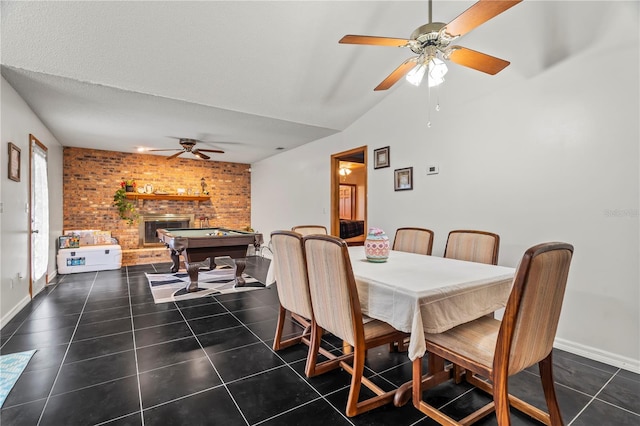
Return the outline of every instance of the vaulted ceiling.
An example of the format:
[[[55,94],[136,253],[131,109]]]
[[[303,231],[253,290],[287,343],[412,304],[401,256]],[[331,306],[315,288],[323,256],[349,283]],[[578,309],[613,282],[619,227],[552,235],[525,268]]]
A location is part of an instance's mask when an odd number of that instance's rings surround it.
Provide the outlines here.
[[[396,90],[410,90],[403,81],[387,92],[373,92],[373,88],[403,61],[414,54],[407,49],[371,46],[338,45],[338,41],[344,34],[363,34],[407,38],[415,28],[428,22],[428,1],[202,1],[30,2],[1,1],[1,72],[63,145],[130,152],[140,147],[164,149],[179,148],[177,138],[193,138],[204,141],[200,148],[223,149],[226,154],[212,154],[215,160],[250,163],[341,131]],[[458,44],[511,61],[511,65],[495,77],[452,64],[445,84],[453,97],[471,97],[532,76],[594,44],[605,44],[616,37],[612,22],[628,19],[620,8],[609,8],[606,1],[562,2],[526,0],[464,36]],[[433,4],[433,21],[449,22],[475,2],[435,0]],[[627,2],[628,12],[637,20],[638,2]]]

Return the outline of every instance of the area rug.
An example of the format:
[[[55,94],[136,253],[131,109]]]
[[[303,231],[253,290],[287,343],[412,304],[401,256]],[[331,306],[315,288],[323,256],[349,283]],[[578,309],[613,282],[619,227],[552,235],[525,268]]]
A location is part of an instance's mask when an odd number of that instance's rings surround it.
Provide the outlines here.
[[[156,304],[182,300],[186,300],[215,295],[263,289],[264,285],[254,278],[247,274],[242,274],[246,284],[242,287],[234,287],[235,283],[235,268],[224,266],[211,270],[200,270],[198,276],[198,289],[193,292],[187,292],[186,287],[190,280],[187,271],[178,271],[177,273],[159,274],[146,274]]]
[[[0,356],[0,407],[3,405],[5,400],[22,373],[35,352],[37,351],[34,350],[24,352],[8,354]]]

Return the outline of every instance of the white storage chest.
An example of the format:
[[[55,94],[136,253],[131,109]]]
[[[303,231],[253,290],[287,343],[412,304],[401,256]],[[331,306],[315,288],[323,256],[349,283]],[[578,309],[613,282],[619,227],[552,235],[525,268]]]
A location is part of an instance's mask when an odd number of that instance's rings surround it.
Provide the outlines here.
[[[57,256],[58,273],[64,274],[120,269],[122,262],[122,250],[120,245],[97,245],[72,248],[59,249]]]

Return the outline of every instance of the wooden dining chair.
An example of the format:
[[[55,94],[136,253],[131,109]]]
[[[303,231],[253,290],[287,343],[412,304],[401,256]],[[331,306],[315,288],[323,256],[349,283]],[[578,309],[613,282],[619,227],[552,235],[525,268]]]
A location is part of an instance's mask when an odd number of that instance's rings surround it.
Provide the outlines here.
[[[486,316],[438,334],[426,334],[426,344],[429,357],[436,356],[453,362],[466,370],[465,376],[468,382],[493,395],[493,401],[461,420],[457,422],[423,401],[420,392],[414,392],[414,406],[443,425],[470,424],[495,411],[499,426],[510,426],[510,405],[547,425],[557,426],[563,424],[555,393],[552,368],[552,351],[565,291],[568,274],[574,247],[565,243],[546,243],[534,246],[526,251],[518,267],[502,322]],[[548,413],[508,394],[508,377],[538,363]]]
[[[346,242],[338,237],[318,235],[310,235],[303,238],[306,257],[311,300],[316,327],[312,332],[310,356],[315,359],[323,329],[340,338],[353,347],[353,353],[326,362],[315,369],[318,374],[340,367],[351,374],[352,378],[346,409],[346,415],[351,417],[392,402],[395,391],[386,392],[363,376],[366,353],[368,349],[404,339],[408,334],[400,332],[385,322],[364,317],[361,310],[356,284],[352,269]],[[377,396],[358,402],[362,384],[373,392]]]
[[[321,234],[326,235],[328,234],[326,226],[316,225],[301,225],[292,227],[292,231],[300,234],[303,236],[315,234]]]
[[[274,352],[296,344],[303,343],[311,347],[311,335],[313,320],[313,312],[311,306],[307,274],[307,267],[303,250],[302,235],[289,231],[274,231],[271,235],[271,240],[270,244],[273,255],[272,259],[279,302],[279,313],[273,345]],[[302,326],[303,332],[283,341],[283,331],[287,316],[288,311],[292,318]],[[335,355],[320,347],[316,350],[328,358],[333,359]],[[307,357],[307,369],[311,374],[315,374],[316,358],[313,365],[309,365],[308,361],[311,357]]]
[[[434,232],[428,229],[415,227],[403,227],[397,229],[395,235],[393,243],[392,250],[428,255],[432,255]],[[395,350],[399,352],[403,352],[408,351],[409,339],[405,339],[405,341],[396,342],[390,344],[390,350]]]
[[[403,227],[396,230],[392,250],[407,252],[428,255],[432,254],[434,232],[431,230],[423,228],[409,227]]]
[[[497,265],[500,241],[499,235],[489,232],[474,230],[454,230],[449,233],[443,257],[474,262]]]

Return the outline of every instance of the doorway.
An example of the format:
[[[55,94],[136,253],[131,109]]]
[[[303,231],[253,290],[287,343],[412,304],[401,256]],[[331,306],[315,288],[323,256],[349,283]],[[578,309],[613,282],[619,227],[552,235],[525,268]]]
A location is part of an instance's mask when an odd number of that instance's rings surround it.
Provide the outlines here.
[[[30,189],[30,236],[29,253],[31,266],[30,271],[30,294],[32,298],[44,288],[48,281],[47,272],[49,260],[49,204],[48,181],[48,149],[34,136],[30,134],[30,171],[29,175]]]
[[[367,222],[367,198],[368,194],[367,183],[367,147],[363,146],[332,155],[331,160],[331,234],[342,238],[350,245],[363,245],[366,236]]]

